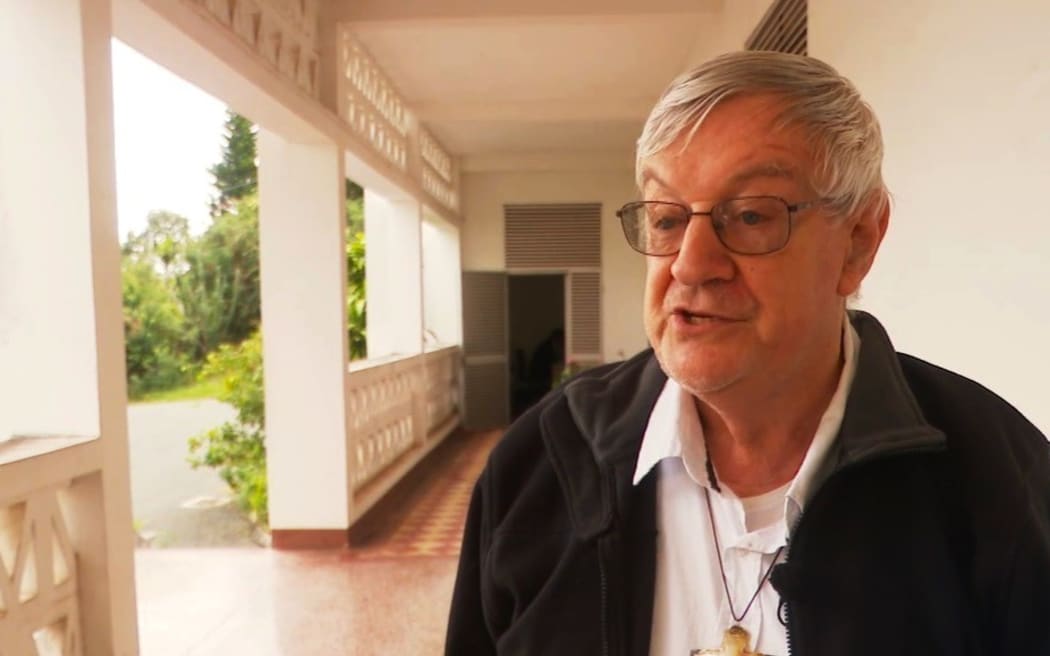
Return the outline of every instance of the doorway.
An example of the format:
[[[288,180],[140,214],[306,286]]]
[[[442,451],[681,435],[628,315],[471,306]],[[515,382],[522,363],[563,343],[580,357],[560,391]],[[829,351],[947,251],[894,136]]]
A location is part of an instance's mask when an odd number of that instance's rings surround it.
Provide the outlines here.
[[[508,276],[508,339],[509,355],[511,420],[515,419],[545,395],[557,382],[565,362],[565,273],[551,274],[513,274]]]

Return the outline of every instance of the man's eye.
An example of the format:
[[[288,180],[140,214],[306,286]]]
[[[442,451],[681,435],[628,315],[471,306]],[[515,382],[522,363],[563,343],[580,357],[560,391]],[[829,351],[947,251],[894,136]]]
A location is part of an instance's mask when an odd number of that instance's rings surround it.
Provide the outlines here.
[[[768,221],[768,217],[760,212],[753,210],[741,210],[736,215],[737,221],[748,226],[758,226]]]
[[[653,224],[654,229],[664,231],[674,230],[682,224],[682,219],[679,217],[666,216],[662,217],[658,217],[654,219]]]

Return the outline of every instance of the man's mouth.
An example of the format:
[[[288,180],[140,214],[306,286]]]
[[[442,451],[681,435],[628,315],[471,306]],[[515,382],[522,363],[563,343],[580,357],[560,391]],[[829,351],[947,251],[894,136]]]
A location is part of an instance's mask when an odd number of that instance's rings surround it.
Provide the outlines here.
[[[728,322],[735,320],[725,316],[704,312],[691,311],[683,308],[678,308],[673,311],[673,315],[691,324],[697,324],[711,322]]]

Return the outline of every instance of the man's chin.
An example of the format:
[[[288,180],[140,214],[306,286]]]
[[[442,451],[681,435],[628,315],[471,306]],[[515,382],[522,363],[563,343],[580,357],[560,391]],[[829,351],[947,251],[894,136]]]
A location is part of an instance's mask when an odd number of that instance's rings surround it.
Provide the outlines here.
[[[657,357],[664,372],[684,389],[696,396],[700,396],[722,392],[731,386],[741,378],[742,363],[735,359],[727,358],[724,353],[716,357],[702,352],[685,352],[680,349],[671,349],[671,353],[657,351]]]

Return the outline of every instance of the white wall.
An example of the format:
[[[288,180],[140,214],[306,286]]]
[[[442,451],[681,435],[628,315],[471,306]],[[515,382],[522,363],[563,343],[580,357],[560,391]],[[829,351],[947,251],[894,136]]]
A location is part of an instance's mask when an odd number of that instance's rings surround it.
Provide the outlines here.
[[[422,234],[423,298],[423,316],[424,328],[435,336],[440,344],[462,344],[462,302],[459,231],[457,227],[425,211],[421,229]]]
[[[632,171],[625,169],[609,171],[466,172],[462,180],[464,226],[462,231],[463,270],[503,270],[505,266],[503,205],[517,203],[549,203],[598,202],[602,204],[601,243],[602,269],[602,326],[603,356],[606,361],[623,359],[647,347],[642,321],[642,301],[645,264],[644,257],[631,250],[626,244],[615,211],[624,203],[637,198]]]
[[[423,351],[423,313],[421,208],[417,201],[394,199],[365,187],[364,204],[366,247],[366,270],[365,274],[367,317],[367,354],[369,358],[377,358],[394,354],[415,355]]]
[[[1002,3],[943,0],[866,2],[834,0],[810,0],[809,53],[828,61],[856,83],[881,119],[886,144],[885,175],[896,200],[889,233],[863,294],[861,306],[874,312],[885,323],[898,348],[973,377],[1009,399],[1045,432],[1050,432],[1050,407],[1045,379],[1050,350],[1050,195],[1050,4],[1044,0],[1014,0]]]
[[[696,40],[682,71],[688,70],[719,54],[743,49],[747,39],[761,20],[772,4],[774,0],[731,0],[722,3],[720,11],[712,15],[710,20],[698,26]]]

